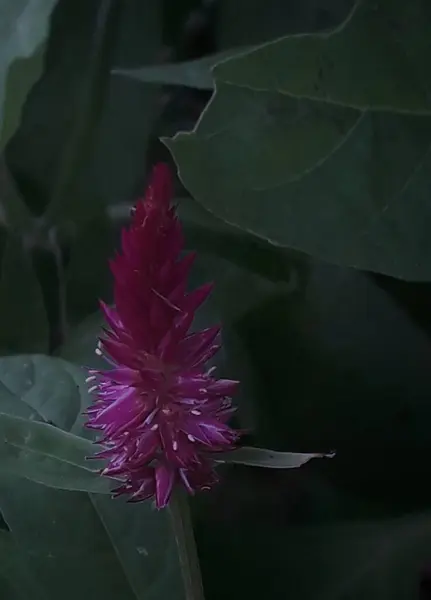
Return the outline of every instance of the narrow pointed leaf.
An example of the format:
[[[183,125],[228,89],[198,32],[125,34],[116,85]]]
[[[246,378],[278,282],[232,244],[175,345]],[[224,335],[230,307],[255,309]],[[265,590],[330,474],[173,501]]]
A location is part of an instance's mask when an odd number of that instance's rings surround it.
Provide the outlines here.
[[[332,458],[335,454],[309,453],[302,453],[282,452],[261,448],[247,447],[243,447],[228,453],[224,453],[220,458],[220,462],[242,464],[250,466],[278,469],[288,469],[301,467],[302,465],[315,458]]]
[[[123,76],[140,81],[144,83],[153,83],[167,85],[176,85],[194,88],[211,90],[214,86],[213,76],[211,71],[214,66],[226,59],[239,54],[247,50],[246,48],[238,48],[222,52],[195,60],[185,62],[146,66],[135,69],[115,69],[112,74]]]
[[[431,5],[420,0],[410,2],[365,0],[359,3],[343,26],[329,33],[288,36],[223,62],[214,69],[215,93],[194,130],[165,140],[178,165],[181,179],[192,195],[219,218],[273,244],[301,251],[328,262],[377,272],[408,280],[431,280],[431,265],[426,258],[431,252],[429,197],[431,178],[431,89],[430,64]]]

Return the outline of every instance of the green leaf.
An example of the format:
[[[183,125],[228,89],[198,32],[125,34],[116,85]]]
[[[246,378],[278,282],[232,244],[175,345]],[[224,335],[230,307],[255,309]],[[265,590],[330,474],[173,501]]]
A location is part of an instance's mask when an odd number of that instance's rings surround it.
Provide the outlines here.
[[[74,121],[67,137],[57,175],[55,179],[51,200],[47,208],[46,218],[51,222],[60,223],[69,220],[76,221],[85,216],[89,209],[96,204],[93,200],[87,210],[83,210],[88,202],[88,196],[84,194],[76,199],[76,184],[82,174],[83,169],[91,158],[97,139],[98,127],[102,117],[105,98],[109,89],[110,73],[121,20],[121,3],[117,0],[102,0],[98,9],[97,18],[93,34],[91,48],[87,61],[87,71],[81,83],[81,87],[78,99],[74,107]]]
[[[427,32],[431,31],[431,15],[421,0],[405,3],[386,0],[377,4],[364,0],[343,27],[331,33],[287,37],[222,63],[215,68],[216,92],[193,132],[178,134],[166,142],[178,165],[181,179],[194,197],[219,218],[273,244],[294,248],[333,263],[375,271],[410,280],[431,279],[431,266],[425,258],[430,252],[428,201],[431,167],[431,111],[427,91],[431,85],[427,68],[429,48]],[[315,83],[320,73],[322,85]]]
[[[161,3],[133,1],[126,3],[116,0],[104,0],[99,3],[72,4],[61,2],[55,11],[47,54],[50,66],[46,71],[26,104],[21,126],[8,148],[8,162],[28,205],[38,213],[45,211],[50,202],[49,214],[44,214],[44,220],[53,223],[66,233],[73,232],[75,223],[81,225],[95,217],[103,206],[135,197],[139,180],[145,176],[145,158],[149,137],[158,113],[160,92],[157,86],[139,85],[123,78],[111,77],[111,69],[118,64],[129,66],[155,61],[161,49]]]
[[[0,587],[4,600],[25,600],[30,597],[36,600],[46,600],[42,590],[40,588],[34,575],[26,570],[24,565],[22,553],[9,532],[0,530]]]
[[[300,467],[312,459],[317,458],[332,458],[335,454],[303,453],[281,452],[262,448],[248,447],[242,447],[231,452],[222,454],[218,461],[225,463],[233,463],[251,466],[278,469],[288,469]]]
[[[170,529],[166,511],[154,512],[150,503],[130,504],[120,500],[113,500],[99,493],[95,494],[73,493],[51,489],[15,476],[9,476],[0,470],[0,508],[11,530],[14,541],[25,549],[23,568],[34,576],[45,600],[54,600],[60,595],[67,600],[75,600],[78,595],[107,600],[121,598],[139,599],[145,597],[183,599],[180,569],[174,541]],[[56,398],[60,404],[70,402],[71,390],[64,381],[60,386],[46,378],[43,386],[39,385],[39,394],[50,396],[55,389],[65,392]],[[95,449],[90,441],[60,431],[52,427],[50,431],[57,431],[69,440],[79,440],[78,447],[74,447],[74,457],[82,460],[87,448]],[[44,403],[35,396],[31,402],[43,406],[45,419],[52,420],[59,414],[54,402]],[[83,418],[81,415],[71,427],[76,435],[83,435]],[[81,411],[88,405],[88,394],[80,391]],[[99,491],[106,491],[110,481],[98,477]],[[64,360],[44,357],[55,367],[66,364]],[[19,590],[20,582],[14,578],[14,582]],[[17,402],[24,406],[28,406],[17,398]],[[72,419],[66,420],[69,427]],[[81,577],[74,577],[77,571]],[[22,374],[16,385],[23,379]],[[70,403],[75,407],[75,399]],[[28,400],[24,393],[23,399]]]
[[[199,89],[213,89],[214,85],[211,69],[220,62],[247,50],[247,48],[236,48],[238,49],[222,52],[191,61],[150,66],[133,69],[117,69],[113,71],[113,74],[127,77],[145,83],[153,83],[165,85],[176,85],[189,87]]]
[[[0,358],[0,381],[4,387],[16,400],[16,404],[25,404],[38,419],[52,422],[58,427],[68,430],[72,429],[81,411],[88,403],[88,396],[85,370],[62,359],[39,355],[20,355]],[[17,414],[13,410],[11,414]]]
[[[0,435],[1,439],[0,456],[0,472],[22,477],[48,486],[66,490],[108,493],[112,490],[112,482],[107,478],[101,477],[96,468],[98,463],[90,462],[86,458],[93,455],[95,447],[91,442],[75,435],[63,431],[51,425],[9,415],[4,413],[0,413]]]
[[[97,449],[89,440],[82,437],[83,409],[89,405],[85,370],[62,359],[39,355],[19,355],[0,359],[0,408],[1,414],[0,427],[5,427],[1,438],[10,440],[4,445],[0,460],[0,469],[4,472],[16,474],[36,482],[56,488],[101,493],[109,493],[112,487],[112,480],[101,477],[97,471],[102,465],[101,461],[87,461],[86,457],[93,455]],[[61,430],[74,430],[75,435]]]
[[[5,382],[17,393],[16,402],[24,406],[36,406],[46,420],[61,420],[62,426],[73,429],[75,436],[54,427],[29,420],[20,420],[25,427],[39,426],[36,432],[61,437],[52,440],[55,469],[42,460],[26,472],[21,462],[18,473],[48,485],[61,486],[66,489],[87,489],[97,491],[96,495],[78,494],[70,495],[20,479],[10,476],[0,470],[0,507],[16,541],[26,548],[26,568],[31,572],[36,572],[38,585],[42,587],[46,598],[54,598],[73,564],[81,571],[94,569],[93,579],[85,582],[71,582],[65,598],[75,598],[79,584],[84,590],[92,590],[96,598],[141,598],[150,593],[157,597],[183,598],[178,560],[166,513],[153,511],[149,503],[134,505],[105,497],[99,492],[108,492],[113,483],[93,472],[82,471],[97,465],[96,461],[86,462],[84,457],[94,453],[95,447],[89,440],[81,437],[84,433],[82,416],[76,417],[76,401],[80,403],[78,413],[87,407],[89,400],[84,381],[85,372],[61,359],[45,357],[7,357],[0,380]],[[22,511],[31,499],[33,515],[23,521]],[[59,467],[57,463],[65,458],[73,464]],[[35,384],[28,389],[31,373]],[[40,537],[39,528],[49,531]],[[76,528],[75,521],[81,523],[77,531],[70,531]],[[68,546],[64,545],[64,538],[68,538]],[[73,473],[69,466],[76,468]]]
[[[214,75],[217,81],[232,82],[236,85],[276,91],[298,97],[316,99],[364,110],[374,109],[427,114],[431,114],[431,83],[428,65],[431,60],[429,38],[431,31],[431,10],[429,4],[419,0],[406,3],[401,0],[382,0],[377,3],[372,0],[359,0],[346,21],[338,28],[328,33],[285,37],[268,43],[244,55],[215,67]]]
[[[27,351],[28,352],[46,352],[48,348],[49,327],[40,285],[31,261],[31,257],[25,250],[20,239],[10,235],[7,240],[2,259],[0,282],[0,351],[4,354]]]
[[[186,247],[191,250],[195,250],[224,259],[244,271],[250,272],[274,282],[285,282],[292,286],[298,271],[303,270],[306,260],[305,256],[286,249],[277,247],[217,218],[192,198],[182,198],[178,205],[178,213],[182,222],[186,240]]]
[[[1,151],[19,125],[22,107],[29,91],[38,78],[42,70],[44,54],[44,42],[47,35],[50,15],[57,0],[0,0],[0,19],[1,23],[0,36],[0,148]]]
[[[137,191],[141,191],[145,175],[145,166],[148,161],[149,145],[155,124],[161,109],[161,89],[157,86],[140,85],[124,78],[111,77],[109,99],[105,106],[99,141],[95,152],[91,185],[106,205],[136,198]],[[123,19],[113,67],[120,65],[126,67],[156,62],[162,51],[161,22],[162,18],[162,2],[141,2],[135,0],[123,6]]]
[[[0,508],[9,527],[14,541],[22,550],[23,570],[34,578],[42,591],[44,600],[74,600],[78,597],[100,600],[140,600],[144,598],[168,598],[180,600],[184,598],[179,565],[166,511],[154,511],[149,503],[131,504],[101,496],[55,490],[25,480],[1,475],[0,480]],[[14,585],[20,590],[20,579],[14,578]]]

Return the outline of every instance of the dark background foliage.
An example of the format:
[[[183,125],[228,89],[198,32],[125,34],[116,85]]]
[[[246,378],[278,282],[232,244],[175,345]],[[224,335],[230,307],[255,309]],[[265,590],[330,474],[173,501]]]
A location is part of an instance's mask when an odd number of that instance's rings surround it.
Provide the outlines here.
[[[223,468],[223,483],[212,493],[193,499],[192,507],[206,599],[293,598],[297,600],[406,599],[427,598],[427,564],[431,564],[430,489],[427,476],[431,454],[430,285],[428,281],[410,281],[324,262],[320,258],[271,244],[210,214],[177,182],[177,195],[188,247],[200,251],[194,281],[216,280],[216,293],[201,314],[202,323],[222,319],[225,345],[220,368],[242,381],[237,424],[247,430],[249,443],[284,451],[338,453],[333,460],[312,461],[298,470],[266,470],[236,465]],[[0,347],[3,355],[49,354],[80,366],[94,364],[94,345],[99,326],[98,299],[110,300],[111,280],[106,259],[112,255],[131,203],[142,191],[151,165],[158,160],[174,161],[160,138],[192,129],[211,96],[211,90],[157,83],[143,83],[110,71],[198,59],[214,53],[259,43],[287,34],[324,31],[340,24],[352,8],[352,1],[304,0],[150,0],[59,0],[53,10],[42,75],[26,97],[20,124],[4,150],[0,191],[4,225],[1,230]],[[105,598],[179,597],[178,567],[162,543],[169,538],[164,517],[118,504],[119,517],[106,497],[50,489],[9,474],[0,477],[0,508],[8,534],[0,538],[0,551],[12,556],[0,576],[1,598]],[[39,408],[15,382],[23,381],[24,371],[6,366],[0,380],[18,399],[61,428],[73,430],[78,408],[69,420]],[[34,363],[30,386],[42,385],[41,396],[63,397],[66,392],[51,392],[52,383],[45,364]],[[18,75],[25,65],[18,61],[14,66]],[[111,548],[105,537],[117,539]]]

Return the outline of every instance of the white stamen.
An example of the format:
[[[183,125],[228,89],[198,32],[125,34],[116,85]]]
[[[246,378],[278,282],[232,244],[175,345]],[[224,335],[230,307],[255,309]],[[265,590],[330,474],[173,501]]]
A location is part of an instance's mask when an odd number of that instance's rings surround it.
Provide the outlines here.
[[[211,367],[207,372],[207,375],[211,375],[215,371],[217,367],[215,366]]]
[[[187,437],[188,438],[190,442],[195,442],[195,438],[190,434],[188,434]]]
[[[99,356],[102,356],[102,352],[100,348],[98,346],[95,350],[95,354]]]
[[[201,412],[199,410],[193,409],[191,412],[191,414],[196,415],[201,415]]]
[[[91,386],[88,390],[89,395],[90,394],[94,392],[98,387],[97,385],[95,385]]]
[[[156,424],[151,427],[151,431],[156,431],[158,429],[159,425],[157,424]]]
[[[85,380],[86,383],[89,383],[95,380],[96,380],[96,376],[94,375],[92,375],[88,377]]]
[[[178,442],[174,440],[172,444],[172,447],[174,451],[177,451],[178,449]]]

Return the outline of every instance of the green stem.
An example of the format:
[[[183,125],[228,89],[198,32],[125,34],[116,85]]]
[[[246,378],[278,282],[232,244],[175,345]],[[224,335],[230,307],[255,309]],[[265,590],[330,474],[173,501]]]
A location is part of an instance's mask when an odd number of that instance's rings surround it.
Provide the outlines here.
[[[187,497],[181,488],[176,488],[173,493],[168,508],[171,517],[172,525],[177,544],[181,569],[187,600],[204,600],[204,594],[200,569],[189,506]]]

